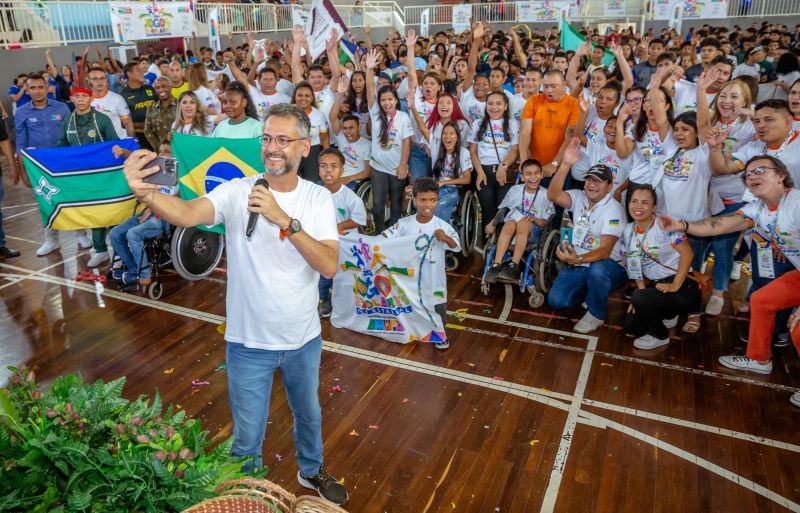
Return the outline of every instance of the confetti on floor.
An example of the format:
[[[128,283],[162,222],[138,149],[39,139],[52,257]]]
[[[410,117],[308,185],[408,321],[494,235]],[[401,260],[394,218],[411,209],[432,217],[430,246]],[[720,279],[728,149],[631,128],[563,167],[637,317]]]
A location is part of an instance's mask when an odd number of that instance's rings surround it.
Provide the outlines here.
[[[275,459],[278,461],[282,461],[283,458],[282,458],[281,454],[277,453],[275,455]]]
[[[476,368],[476,364],[471,362],[468,362],[467,365],[472,368]]]
[[[226,364],[220,364],[216,370],[215,368],[215,372],[222,371],[226,370]]]
[[[360,436],[358,432],[354,429],[348,434],[351,436],[359,437]]]
[[[379,426],[377,425],[369,425],[368,429],[371,430],[375,430],[379,429]]]
[[[167,374],[172,374],[174,372],[174,368],[169,368],[171,369],[167,369],[162,373]]]
[[[601,363],[601,366],[613,367],[613,365],[609,363]]]
[[[336,384],[331,387],[331,392],[336,393],[341,393],[343,390],[341,386],[342,385]]]
[[[468,308],[463,308],[455,311],[449,312],[448,311],[448,315],[456,318],[457,320],[462,321],[465,319],[468,312]]]
[[[502,363],[507,353],[507,349],[503,349],[500,353],[499,357],[499,361]]]
[[[217,329],[218,334],[223,335],[225,334],[226,328],[226,322],[222,322],[221,324],[217,326],[216,331]]]
[[[401,401],[401,403],[405,403],[409,401],[407,400],[409,399],[405,398]]]
[[[210,382],[206,381],[197,381],[193,380],[192,382],[192,386],[195,387],[203,386],[206,385],[210,385]]]
[[[537,439],[530,441],[530,445],[533,446],[538,443],[539,443],[539,440]]]
[[[460,325],[456,325],[448,323],[445,326],[446,328],[459,330],[463,330],[465,329],[464,327]]]

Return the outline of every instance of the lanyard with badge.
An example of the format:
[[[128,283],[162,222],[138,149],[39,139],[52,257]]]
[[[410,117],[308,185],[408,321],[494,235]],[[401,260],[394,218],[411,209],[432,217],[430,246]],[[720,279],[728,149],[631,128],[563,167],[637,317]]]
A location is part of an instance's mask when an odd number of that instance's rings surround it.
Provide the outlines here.
[[[380,146],[385,150],[389,150],[392,146],[392,132],[397,113],[396,111],[391,118],[388,123],[387,130],[387,141]]]
[[[774,256],[772,247],[773,235],[777,230],[777,224],[778,216],[785,201],[788,195],[788,189],[784,194],[779,203],[778,208],[775,213],[775,217],[773,223],[767,223],[767,232],[764,238],[763,244],[755,238],[753,239],[756,244],[758,269],[760,278],[775,278],[774,261]],[[755,226],[758,227],[761,210],[755,219]]]
[[[534,209],[535,207],[535,202],[538,195],[539,189],[536,190],[530,203],[530,209],[526,209],[525,204],[525,200],[526,194],[523,186],[522,195],[520,209],[522,214],[527,217],[535,217],[534,214],[536,213]]]
[[[591,215],[600,203],[600,201],[593,206],[594,207],[583,209],[574,227],[572,241],[574,247],[582,246],[585,239],[589,231],[590,221]]]
[[[634,225],[632,236],[630,243],[630,250],[626,255],[626,265],[629,278],[638,281],[644,280],[642,268],[642,257],[644,250],[644,244],[648,234],[654,223],[652,220],[651,223],[642,235],[639,238]]]

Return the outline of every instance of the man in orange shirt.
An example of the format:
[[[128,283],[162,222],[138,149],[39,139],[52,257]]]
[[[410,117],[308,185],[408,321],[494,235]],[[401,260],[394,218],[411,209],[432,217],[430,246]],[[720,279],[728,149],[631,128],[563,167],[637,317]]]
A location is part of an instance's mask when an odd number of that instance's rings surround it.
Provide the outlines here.
[[[564,87],[565,81],[563,74],[556,70],[550,70],[545,73],[542,80],[543,93],[529,98],[524,107],[521,116],[521,127],[519,141],[520,163],[530,158],[536,159],[542,164],[546,176],[551,176],[559,166],[556,157],[560,154],[566,140],[566,132],[568,128],[574,128],[577,123],[581,111],[577,99],[565,93]]]

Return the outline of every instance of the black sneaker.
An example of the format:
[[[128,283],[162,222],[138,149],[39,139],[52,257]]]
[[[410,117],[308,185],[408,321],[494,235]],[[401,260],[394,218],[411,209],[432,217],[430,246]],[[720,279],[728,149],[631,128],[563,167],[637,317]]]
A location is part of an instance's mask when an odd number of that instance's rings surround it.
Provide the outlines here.
[[[343,505],[349,498],[348,494],[344,486],[337,481],[334,477],[330,475],[321,467],[317,475],[310,477],[305,477],[298,470],[298,482],[304,487],[316,490],[322,498],[337,505]]]
[[[775,348],[781,348],[789,346],[789,333],[785,332],[779,334],[776,338],[773,344]]]
[[[493,284],[497,282],[499,274],[503,268],[502,264],[493,263],[489,268],[486,273],[485,281],[488,283]]]
[[[520,273],[520,268],[518,263],[511,261],[504,268],[499,274],[499,279],[505,281],[518,281]]]
[[[0,257],[7,258],[12,258],[20,256],[20,252],[9,248],[5,246],[0,246]]]
[[[332,313],[332,305],[330,297],[329,299],[323,299],[320,309],[320,316],[324,318],[330,317]]]

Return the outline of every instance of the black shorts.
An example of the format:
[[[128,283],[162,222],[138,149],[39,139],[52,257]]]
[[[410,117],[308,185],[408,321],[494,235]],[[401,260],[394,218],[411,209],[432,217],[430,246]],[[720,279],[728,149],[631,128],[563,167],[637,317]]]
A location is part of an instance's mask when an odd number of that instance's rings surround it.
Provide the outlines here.
[[[0,120],[0,142],[2,142],[8,140],[9,138],[5,125],[5,120]]]

